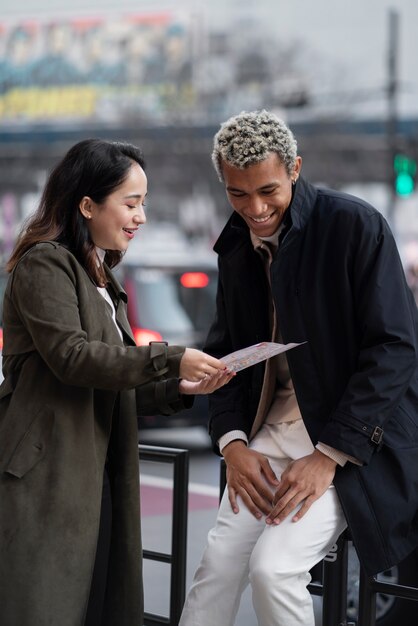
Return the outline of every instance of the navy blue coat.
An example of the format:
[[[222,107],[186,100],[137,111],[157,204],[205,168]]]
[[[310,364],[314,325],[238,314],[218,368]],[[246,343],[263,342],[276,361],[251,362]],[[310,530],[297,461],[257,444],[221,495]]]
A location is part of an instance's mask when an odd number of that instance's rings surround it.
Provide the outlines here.
[[[271,266],[271,280],[278,321],[284,342],[308,342],[286,354],[302,416],[313,443],[320,441],[361,460],[362,468],[350,463],[338,468],[334,481],[361,563],[369,575],[382,571],[403,559],[418,545],[418,318],[416,305],[407,284],[393,235],[381,214],[368,204],[352,196],[326,189],[318,189],[299,178],[287,214],[279,248]],[[219,357],[257,342],[270,340],[268,313],[268,285],[261,259],[252,246],[248,228],[240,216],[234,212],[214,247],[219,256],[219,278],[216,318],[209,333],[205,350]],[[250,433],[260,397],[265,364],[260,364],[239,372],[233,381],[210,396],[210,433],[215,446],[220,436],[235,428]]]

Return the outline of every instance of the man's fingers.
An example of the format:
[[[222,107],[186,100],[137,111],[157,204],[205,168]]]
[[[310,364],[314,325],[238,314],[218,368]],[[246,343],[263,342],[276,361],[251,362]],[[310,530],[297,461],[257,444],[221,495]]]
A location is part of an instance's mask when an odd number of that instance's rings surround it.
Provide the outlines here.
[[[267,515],[271,512],[272,504],[273,494],[264,487],[262,489],[256,488],[250,484],[245,488],[245,494],[247,494],[252,504],[250,509],[253,514],[257,513],[256,517],[260,517],[261,513]]]
[[[231,507],[234,513],[238,513],[239,512],[239,508],[236,501],[236,494],[235,489],[231,488],[233,487],[228,486],[228,495]]]
[[[259,508],[256,505],[249,495],[244,491],[240,494],[240,495],[245,506],[256,519],[260,519],[263,515]]]
[[[315,500],[315,498],[313,497],[308,497],[304,502],[298,512],[292,517],[292,522],[296,522],[302,518],[307,512]]]
[[[262,469],[264,476],[268,482],[276,487],[281,483],[280,482],[273,470],[270,464],[266,459],[262,464]]]
[[[235,495],[239,497],[242,502],[252,515],[259,519],[264,515],[268,515],[271,511],[274,494],[265,476],[268,460],[262,455],[254,450],[248,449],[243,441],[234,441],[224,447],[223,452],[227,467],[227,480],[228,484],[234,491]],[[274,473],[271,471],[270,475],[274,480]]]
[[[246,490],[240,487],[239,495],[244,505],[255,518],[259,519],[262,517],[262,513],[260,509]]]
[[[305,497],[299,492],[289,499],[284,500],[280,500],[276,503],[266,521],[269,524],[279,524],[294,511],[300,504],[300,508],[293,516],[291,520],[295,522],[301,519],[307,512],[313,503],[318,499],[315,495],[305,496]]]
[[[304,499],[305,495],[298,491],[288,489],[284,496],[278,499],[276,494],[274,498],[275,502],[270,514],[266,520],[267,523],[273,523],[277,524],[284,520]]]
[[[277,489],[276,490],[274,497],[274,504],[276,505],[285,495],[288,491],[290,487],[290,485],[286,482],[282,480],[281,480]]]
[[[273,493],[269,490],[264,481],[253,483],[247,480],[245,482],[236,485],[236,490],[245,505],[255,517],[260,518],[262,514],[267,515],[270,513],[272,507]]]

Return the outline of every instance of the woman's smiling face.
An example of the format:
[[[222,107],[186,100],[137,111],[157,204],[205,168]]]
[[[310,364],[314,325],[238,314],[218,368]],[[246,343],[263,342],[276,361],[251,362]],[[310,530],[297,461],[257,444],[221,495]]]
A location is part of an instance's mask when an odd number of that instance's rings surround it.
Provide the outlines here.
[[[228,199],[234,210],[241,215],[251,230],[259,237],[267,237],[272,235],[277,231],[290,204],[292,197],[292,182],[297,179],[301,168],[301,158],[297,157],[293,171],[290,176],[285,166],[279,159],[276,153],[270,153],[267,158],[244,169],[240,169],[222,161],[222,171]]]
[[[86,219],[91,239],[96,246],[105,250],[113,250],[126,251],[130,242],[133,238],[140,225],[146,222],[144,203],[147,192],[147,180],[144,170],[134,161],[125,179],[119,187],[105,198],[99,205],[88,197],[84,197],[80,204],[80,210]]]

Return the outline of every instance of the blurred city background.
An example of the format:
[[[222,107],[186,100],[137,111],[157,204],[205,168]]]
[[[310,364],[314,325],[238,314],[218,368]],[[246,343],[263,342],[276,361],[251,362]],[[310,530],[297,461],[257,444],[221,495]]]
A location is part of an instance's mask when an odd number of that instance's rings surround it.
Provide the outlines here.
[[[173,343],[201,346],[213,313],[217,265],[211,248],[231,210],[210,161],[212,139],[221,122],[240,111],[267,108],[282,116],[294,131],[303,161],[303,173],[311,182],[351,192],[371,202],[387,218],[395,234],[410,286],[418,292],[418,197],[417,186],[418,134],[418,0],[294,0],[165,0],[53,0],[0,0],[0,296],[5,284],[4,266],[23,221],[35,209],[48,172],[74,142],[89,137],[132,141],[142,147],[146,156],[149,185],[146,226],[132,244],[119,273],[129,297],[129,315],[138,343],[165,337]],[[199,560],[207,532],[215,520],[219,487],[219,460],[209,451],[206,399],[200,398],[192,411],[169,418],[142,416],[140,423],[140,442],[186,447],[191,452],[187,565],[187,587]],[[162,469],[141,464],[143,544],[152,548],[170,542],[166,483],[172,486]],[[168,571],[157,571],[146,561],[146,610],[168,613]],[[417,623],[406,603],[387,596],[378,596],[378,626]],[[354,568],[349,577],[349,609],[352,620],[356,616],[358,571]],[[241,626],[253,626],[255,620],[248,592],[241,606],[238,622]],[[400,566],[386,573],[386,579],[416,584],[416,567],[411,581]]]
[[[418,8],[417,0],[353,0],[348,4],[326,0],[287,2],[280,0],[213,0],[209,3],[198,0],[100,0],[80,1],[24,0],[18,3],[0,0],[0,249],[3,260],[8,255],[22,220],[34,210],[48,170],[76,140],[91,136],[128,140],[141,145],[147,158],[149,183],[148,221],[152,224],[177,224],[186,236],[210,247],[230,210],[212,168],[210,158],[212,136],[222,121],[239,111],[265,107],[279,113],[294,130],[304,162],[303,172],[312,182],[351,191],[372,202],[391,222],[408,272],[418,258],[418,197],[415,186],[418,151],[418,75],[416,71]]]

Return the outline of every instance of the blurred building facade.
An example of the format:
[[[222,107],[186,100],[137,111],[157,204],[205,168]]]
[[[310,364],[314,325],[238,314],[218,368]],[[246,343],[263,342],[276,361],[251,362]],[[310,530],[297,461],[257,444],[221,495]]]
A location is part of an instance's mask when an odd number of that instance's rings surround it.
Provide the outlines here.
[[[124,0],[117,11],[104,1],[94,9],[59,7],[57,2],[53,12],[39,0],[25,0],[33,12],[9,8],[0,24],[0,206],[2,213],[0,240],[3,256],[7,255],[20,222],[34,207],[47,172],[73,142],[91,136],[132,141],[141,145],[146,155],[150,187],[149,220],[178,221],[190,237],[201,236],[213,241],[229,209],[210,162],[212,138],[222,120],[244,109],[269,108],[285,118],[295,132],[304,161],[304,174],[313,181],[340,188],[355,186],[385,213],[397,202],[398,230],[401,235],[406,216],[418,214],[416,192],[406,201],[395,198],[392,192],[393,137],[398,150],[418,157],[418,78],[408,83],[401,70],[401,57],[397,71],[397,96],[409,96],[400,107],[391,141],[388,134],[387,10],[374,0],[368,5],[379,21],[378,40],[369,19],[368,32],[363,15],[346,34],[345,50],[356,58],[356,45],[369,32],[368,49],[379,56],[380,78],[371,73],[366,89],[364,79],[353,82],[353,75],[340,68],[332,23],[327,55],[312,47],[312,37],[295,37],[285,31],[281,19],[289,24],[289,3],[249,2],[242,12],[234,0],[225,3],[223,14],[215,1],[213,14],[200,2],[141,2],[143,10],[137,11],[138,4]],[[410,21],[409,6],[418,16],[414,1],[398,0],[401,22]],[[418,235],[408,216],[408,250],[413,250]],[[359,77],[369,61],[356,59]],[[301,0],[298,14],[313,4]],[[305,30],[311,26],[298,17]],[[373,38],[381,45],[373,49]],[[369,58],[372,68],[378,59]],[[327,26],[325,13],[321,25]]]

